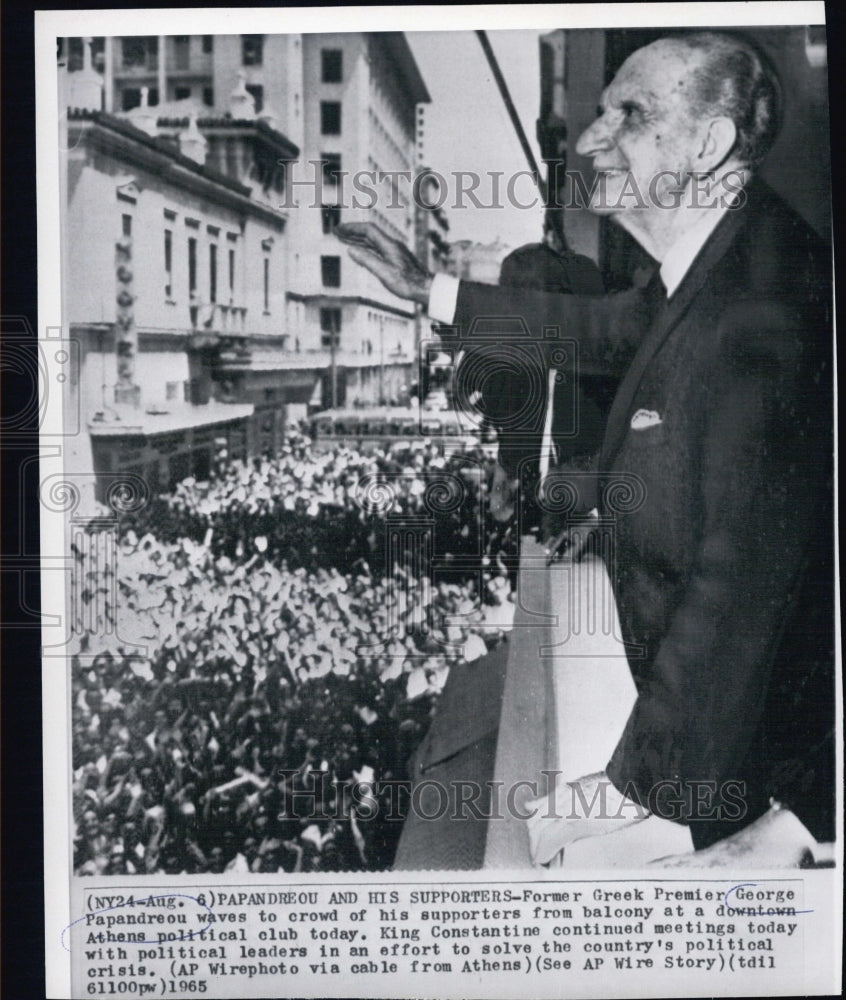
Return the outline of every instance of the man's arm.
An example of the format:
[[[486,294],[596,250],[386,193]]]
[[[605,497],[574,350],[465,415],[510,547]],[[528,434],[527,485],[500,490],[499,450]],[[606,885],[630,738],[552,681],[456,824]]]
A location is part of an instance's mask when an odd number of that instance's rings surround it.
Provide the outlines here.
[[[483,339],[489,347],[497,319],[507,321],[519,320],[528,332],[529,340],[549,347],[555,338],[545,337],[545,331],[556,327],[562,337],[575,337],[579,342],[581,360],[609,373],[618,374],[624,370],[649,324],[649,302],[643,290],[636,288],[610,295],[577,295],[459,282],[453,321],[443,314],[431,317],[446,324],[441,335],[446,339],[459,340],[466,349],[479,341],[474,340],[475,324],[480,319],[487,320]],[[351,258],[377,276],[391,293],[418,303],[428,309],[432,292],[444,302],[452,302],[453,290],[444,295],[447,283],[430,274],[403,244],[385,234],[373,223],[348,223],[337,227],[335,233],[347,246]]]
[[[650,314],[648,298],[643,289],[633,288],[622,292],[600,295],[563,294],[532,289],[500,287],[462,281],[459,285],[453,328],[445,336],[455,336],[466,349],[479,342],[474,336],[480,328],[489,342],[496,320],[519,320],[527,329],[530,342],[541,344],[547,349],[553,346],[556,338],[547,336],[546,331],[557,330],[558,336],[578,340],[580,362],[604,373],[618,375],[625,371],[649,324]]]

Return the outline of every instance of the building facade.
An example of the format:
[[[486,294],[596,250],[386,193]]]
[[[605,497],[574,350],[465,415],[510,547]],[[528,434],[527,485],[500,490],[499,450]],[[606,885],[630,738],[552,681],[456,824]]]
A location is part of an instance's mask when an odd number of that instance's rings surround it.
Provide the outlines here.
[[[420,247],[419,226],[433,227],[434,213],[422,221],[414,200],[416,109],[430,99],[403,33],[150,36],[61,40],[58,54],[67,118],[66,244],[66,315],[84,361],[78,391],[91,434],[90,464],[98,471],[141,470],[153,485],[169,485],[185,474],[208,475],[217,447],[233,457],[276,451],[286,428],[315,407],[406,402],[417,379],[420,316],[347,258],[333,232],[340,221],[373,219],[412,249]],[[131,288],[115,289],[120,267],[132,273]],[[117,294],[133,301],[122,313]]]
[[[219,130],[222,117],[259,121],[283,135],[301,151],[281,203],[288,216],[288,251],[282,263],[286,288],[284,351],[296,356],[285,360],[286,367],[315,368],[321,386],[313,399],[323,405],[401,401],[416,374],[420,319],[405,303],[389,295],[372,276],[350,265],[332,231],[340,220],[371,219],[415,249],[421,221],[414,205],[415,113],[430,97],[402,32],[299,35],[134,36],[91,40],[89,62],[103,80],[102,109],[137,119],[154,120],[164,132],[193,112],[205,136],[212,121]],[[76,79],[86,60],[82,39],[64,39],[58,55]],[[224,145],[216,141],[210,150],[216,168],[249,184],[252,176],[237,162],[219,158]]]
[[[94,470],[101,499],[108,477],[121,472],[141,475],[151,489],[170,486],[187,475],[209,476],[217,452],[236,458],[277,449],[288,418],[287,405],[310,398],[318,372],[280,371],[268,379],[269,360],[286,354],[286,211],[281,207],[289,165],[298,154],[297,147],[263,121],[230,116],[200,119],[161,118],[146,102],[148,92],[144,84],[141,105],[120,117],[97,109],[95,79],[85,81],[85,66],[69,85],[64,194],[65,244],[62,255],[65,313],[71,338],[79,345],[80,373],[71,390],[88,431],[88,449],[73,458],[79,468]],[[79,106],[85,91],[92,104]]]
[[[290,292],[291,318],[303,349],[327,353],[323,399],[326,406],[405,402],[417,372],[418,319],[407,303],[389,294],[373,276],[350,262],[333,233],[339,222],[372,220],[414,250],[416,242],[416,219],[413,200],[415,107],[430,98],[402,32],[303,35],[303,91],[306,96],[302,151],[290,197],[294,205],[292,239],[295,244]]]

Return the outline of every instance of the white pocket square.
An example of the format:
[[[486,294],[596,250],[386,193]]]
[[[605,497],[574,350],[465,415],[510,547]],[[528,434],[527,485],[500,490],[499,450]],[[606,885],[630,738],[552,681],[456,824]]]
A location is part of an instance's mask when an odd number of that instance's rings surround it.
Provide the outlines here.
[[[655,411],[640,409],[632,416],[630,425],[633,430],[643,430],[661,424],[662,420],[661,416]]]

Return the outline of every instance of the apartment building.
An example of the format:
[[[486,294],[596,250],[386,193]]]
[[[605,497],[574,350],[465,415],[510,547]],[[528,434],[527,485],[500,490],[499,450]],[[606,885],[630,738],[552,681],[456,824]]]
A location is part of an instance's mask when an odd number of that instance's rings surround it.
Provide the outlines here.
[[[282,207],[288,169],[300,150],[263,120],[223,115],[198,120],[194,111],[188,118],[162,117],[148,105],[149,89],[142,84],[141,104],[119,117],[97,108],[102,101],[92,60],[86,54],[82,69],[65,77],[68,111],[62,146],[65,150],[63,281],[68,335],[79,344],[80,372],[70,389],[88,432],[88,451],[74,460],[97,473],[100,494],[109,475],[118,472],[142,474],[151,488],[168,486],[187,475],[208,476],[217,451],[235,458],[275,450],[281,443],[290,405],[303,405],[311,398],[320,373],[278,363],[286,354],[286,233],[288,214]],[[236,111],[244,95],[238,85],[231,96]]]
[[[372,220],[413,249],[416,243],[415,214],[413,197],[415,108],[430,98],[404,35],[398,32],[303,35],[304,132],[297,181],[290,192],[297,208],[292,218],[293,257],[289,298],[302,349],[329,351],[329,363],[325,378],[324,401],[331,405],[404,401],[417,377],[417,316],[407,303],[390,295],[372,275],[350,262],[333,233],[339,222]]]

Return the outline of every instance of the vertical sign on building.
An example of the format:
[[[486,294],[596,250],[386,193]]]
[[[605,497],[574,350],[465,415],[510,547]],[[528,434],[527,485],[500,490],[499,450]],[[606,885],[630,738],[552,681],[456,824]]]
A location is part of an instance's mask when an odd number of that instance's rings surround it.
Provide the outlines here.
[[[116,244],[116,301],[117,305],[116,326],[117,380],[115,388],[115,404],[126,404],[137,408],[140,403],[140,387],[135,384],[135,359],[138,345],[137,330],[135,326],[132,259],[132,239],[131,233],[124,233]]]

